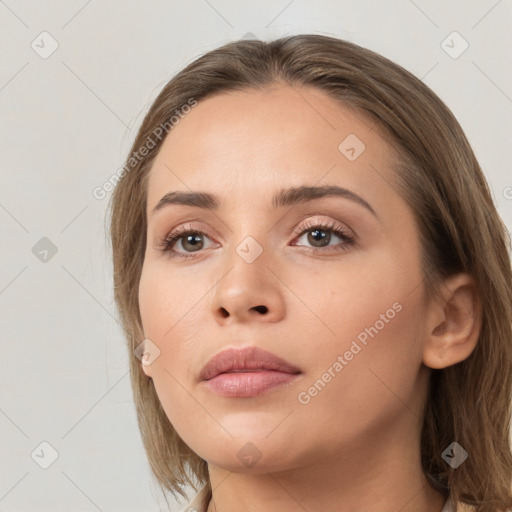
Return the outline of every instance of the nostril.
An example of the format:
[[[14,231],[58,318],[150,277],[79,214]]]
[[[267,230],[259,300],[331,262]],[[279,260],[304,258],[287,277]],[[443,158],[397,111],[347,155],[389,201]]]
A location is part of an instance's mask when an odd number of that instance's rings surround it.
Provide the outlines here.
[[[257,306],[253,309],[256,309],[258,312],[263,313],[267,313],[268,309],[266,306]]]

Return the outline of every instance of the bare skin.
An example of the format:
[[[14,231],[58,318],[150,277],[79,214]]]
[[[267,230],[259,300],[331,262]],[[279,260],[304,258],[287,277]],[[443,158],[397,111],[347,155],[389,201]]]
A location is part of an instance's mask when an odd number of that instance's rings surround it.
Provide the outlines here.
[[[418,232],[411,207],[396,193],[393,165],[397,155],[373,122],[316,90],[277,84],[264,90],[221,94],[202,101],[168,135],[151,169],[147,195],[148,237],[139,293],[140,310],[145,334],[160,350],[160,355],[143,370],[151,377],[165,412],[179,435],[207,463],[214,493],[207,512],[377,511],[440,512],[446,499],[427,484],[420,465],[421,418],[431,368],[444,368],[467,358],[475,347],[480,326],[473,280],[463,273],[445,281],[445,301],[426,301],[421,268]],[[302,370],[289,387],[273,388],[260,396],[227,398],[213,393],[198,376],[205,363],[221,350],[255,345],[276,354]],[[280,189],[304,186],[336,185],[354,192],[370,205],[375,214],[354,199],[332,195],[289,206],[272,208],[271,199]],[[169,205],[153,213],[154,206],[170,191],[200,191],[218,195],[219,206],[214,211],[186,205]],[[163,238],[180,226],[199,233],[193,246],[184,235],[164,254],[160,249]],[[249,264],[236,247],[248,248],[246,237],[252,237],[263,252]],[[366,145],[350,151],[339,150],[339,144],[351,133]],[[260,460],[250,468],[239,455],[243,447]],[[329,241],[323,246],[313,235],[318,224],[334,228],[317,228]],[[332,229],[353,235],[353,244],[335,234]],[[308,391],[320,378],[326,384],[317,391]],[[333,369],[339,355],[343,358],[342,370]],[[374,334],[361,343],[366,328]]]

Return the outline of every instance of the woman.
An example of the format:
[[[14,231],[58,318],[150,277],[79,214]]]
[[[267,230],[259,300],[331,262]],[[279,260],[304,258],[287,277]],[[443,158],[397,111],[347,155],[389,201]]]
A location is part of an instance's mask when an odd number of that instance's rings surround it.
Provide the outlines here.
[[[151,468],[162,488],[183,496],[187,483],[200,491],[188,510],[230,512],[234,510],[289,511],[504,511],[511,507],[512,460],[509,439],[511,408],[512,287],[509,235],[495,208],[485,178],[458,122],[439,98],[418,79],[391,61],[349,42],[318,35],[300,35],[269,42],[237,41],[205,54],[176,75],[156,98],[141,126],[112,199],[111,225],[115,294],[131,356],[131,376],[140,429]]]

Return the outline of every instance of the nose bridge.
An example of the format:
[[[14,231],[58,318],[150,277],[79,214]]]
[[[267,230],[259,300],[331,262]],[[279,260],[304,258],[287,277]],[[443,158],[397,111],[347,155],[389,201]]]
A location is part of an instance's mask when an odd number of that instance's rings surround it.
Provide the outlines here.
[[[257,230],[240,227],[233,236],[233,244],[231,245],[229,257],[226,263],[232,270],[230,271],[231,279],[235,281],[239,281],[239,286],[243,285],[250,286],[254,293],[259,288],[268,284],[268,276],[269,272],[268,267],[273,257],[269,253],[268,240],[264,239],[264,229]]]
[[[268,228],[265,224],[265,211],[255,206],[254,201],[251,206],[250,197],[239,198],[232,211],[238,211],[237,221],[232,228],[230,245],[234,253],[232,255],[234,264],[237,260],[235,254],[244,262],[250,265],[258,261],[267,260],[270,255],[268,253]]]
[[[283,302],[279,281],[269,269],[272,265],[273,258],[268,247],[268,241],[265,237],[265,226],[261,223],[256,230],[253,223],[248,221],[246,216],[237,226],[231,234],[233,242],[223,264],[222,277],[215,288],[215,295],[212,306],[213,312],[217,319],[232,317],[242,320],[250,318],[254,315],[267,320],[275,320],[283,316]]]

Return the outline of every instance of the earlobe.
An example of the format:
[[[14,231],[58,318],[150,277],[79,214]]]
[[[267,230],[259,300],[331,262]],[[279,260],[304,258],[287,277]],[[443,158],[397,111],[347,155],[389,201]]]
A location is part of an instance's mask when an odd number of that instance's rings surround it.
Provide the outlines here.
[[[141,363],[142,369],[147,377],[152,377],[151,372],[151,366],[147,364],[145,364],[144,360],[145,356],[146,358],[148,357],[147,354],[145,354]]]
[[[151,378],[152,376],[151,364],[155,358],[159,356],[159,350],[149,339],[145,338],[138,348],[139,354],[139,358],[142,369],[146,376]],[[158,353],[158,356],[155,352],[155,349]]]
[[[458,363],[470,356],[477,344],[481,327],[481,305],[475,281],[473,277],[465,273],[460,273],[446,278],[441,286],[442,290],[442,299],[433,299],[428,306],[424,349],[423,356],[423,363],[427,366],[434,369],[441,369]]]

